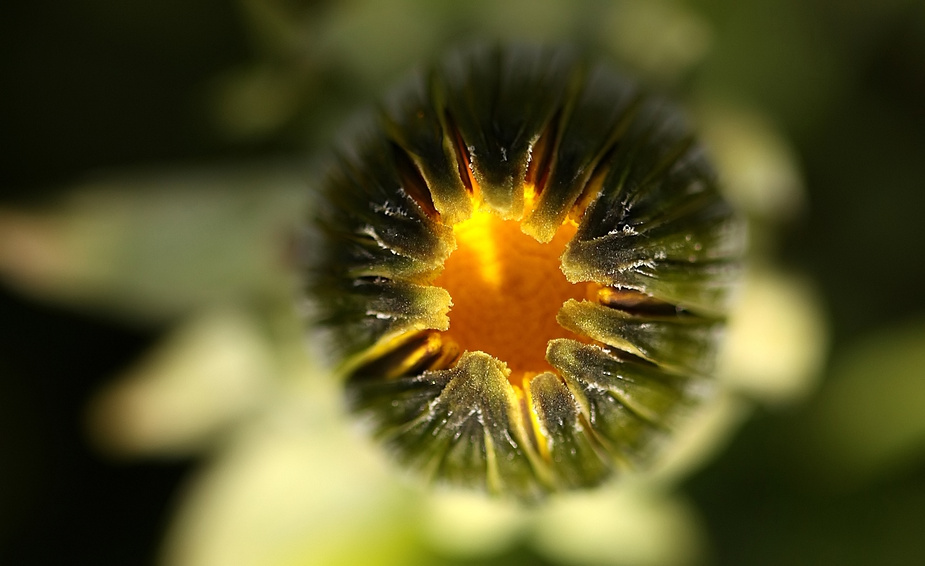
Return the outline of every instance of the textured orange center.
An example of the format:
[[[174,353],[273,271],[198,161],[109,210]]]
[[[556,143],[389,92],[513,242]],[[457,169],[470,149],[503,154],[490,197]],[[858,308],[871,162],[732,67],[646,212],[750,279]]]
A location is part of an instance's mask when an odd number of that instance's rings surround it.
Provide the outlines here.
[[[560,269],[560,257],[577,229],[570,223],[563,225],[550,242],[544,244],[521,232],[519,222],[501,219],[493,214],[479,209],[470,219],[454,226],[457,248],[446,261],[444,271],[433,283],[448,290],[453,302],[449,315],[450,325],[444,336],[456,342],[462,351],[483,351],[506,363],[511,371],[509,381],[519,387],[523,380],[552,369],[545,358],[547,344],[551,339],[564,337],[579,339],[576,335],[562,328],[556,321],[556,314],[568,298],[583,299],[587,294],[587,284],[573,284],[568,282]]]

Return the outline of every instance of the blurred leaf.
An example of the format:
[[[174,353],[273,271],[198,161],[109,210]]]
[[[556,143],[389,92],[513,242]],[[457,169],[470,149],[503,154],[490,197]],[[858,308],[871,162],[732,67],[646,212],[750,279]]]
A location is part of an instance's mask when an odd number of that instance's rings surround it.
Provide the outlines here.
[[[848,487],[880,479],[925,461],[925,322],[919,319],[905,325],[884,329],[862,340],[834,360],[830,379],[809,411],[807,429],[813,476],[821,477],[830,486]]]
[[[99,447],[109,453],[121,456],[166,456],[184,455],[213,443],[236,421],[254,412],[269,401],[278,377],[269,346],[244,312],[228,311],[202,314],[175,331],[124,375],[98,393],[88,406],[89,431]]]
[[[288,169],[231,168],[213,171],[158,175],[115,180],[77,187],[56,205],[44,210],[0,208],[0,274],[28,294],[133,317],[160,320],[173,318],[197,307],[225,304],[251,297],[256,293],[283,289],[288,276],[287,247],[303,209],[306,191],[301,176]]]
[[[722,382],[737,392],[757,401],[770,404],[793,404],[803,400],[814,391],[820,378],[828,347],[828,327],[819,296],[811,284],[801,277],[762,266],[753,265],[748,269],[737,307],[731,316],[719,362],[719,377]]]

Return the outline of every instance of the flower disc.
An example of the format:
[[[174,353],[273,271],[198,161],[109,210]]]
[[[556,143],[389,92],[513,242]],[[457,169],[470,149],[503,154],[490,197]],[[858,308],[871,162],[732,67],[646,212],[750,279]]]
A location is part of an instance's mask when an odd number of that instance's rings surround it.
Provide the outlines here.
[[[322,238],[311,263],[309,291],[334,342],[352,409],[369,417],[377,434],[403,462],[432,478],[530,499],[549,491],[597,485],[616,469],[644,462],[683,410],[699,400],[708,382],[743,244],[741,224],[719,193],[711,166],[676,110],[607,67],[589,65],[568,50],[485,46],[455,53],[392,92],[371,120],[341,149],[323,182],[315,220]]]

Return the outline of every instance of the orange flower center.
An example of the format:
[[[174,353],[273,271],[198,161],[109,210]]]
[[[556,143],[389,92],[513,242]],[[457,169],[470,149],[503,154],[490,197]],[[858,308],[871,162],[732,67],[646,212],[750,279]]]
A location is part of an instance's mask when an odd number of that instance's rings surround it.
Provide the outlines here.
[[[581,339],[578,335],[564,329],[556,322],[556,316],[563,303],[570,298],[583,299],[599,286],[592,284],[573,284],[567,281],[560,268],[560,257],[577,230],[573,223],[566,222],[549,243],[541,243],[522,232],[518,220],[505,220],[485,210],[477,210],[471,218],[454,226],[457,248],[446,260],[444,270],[433,284],[448,290],[453,302],[449,315],[449,329],[443,337],[457,343],[461,351],[482,351],[506,363],[511,372],[508,380],[514,385],[522,388],[523,381],[545,371],[554,371],[545,358],[547,343],[554,338]]]

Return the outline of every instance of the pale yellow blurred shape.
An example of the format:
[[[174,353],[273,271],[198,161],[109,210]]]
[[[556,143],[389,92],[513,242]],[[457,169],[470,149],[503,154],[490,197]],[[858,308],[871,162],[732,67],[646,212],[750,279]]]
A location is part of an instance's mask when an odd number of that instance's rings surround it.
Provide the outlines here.
[[[441,489],[435,489],[424,501],[419,522],[425,541],[442,554],[462,559],[472,559],[501,553],[525,535],[528,528],[531,509],[509,499],[492,498],[483,493]]]
[[[265,339],[257,333],[252,321],[242,312],[223,310],[199,315],[175,331],[126,373],[95,395],[88,408],[89,431],[97,444],[107,452],[128,456],[177,455],[188,454],[208,446],[224,433],[229,425],[255,411],[269,400],[275,369]]]
[[[708,54],[711,44],[711,30],[707,22],[694,11],[680,3],[669,0],[627,0],[607,4],[608,10],[601,18],[600,39],[618,58],[629,63],[648,78],[663,82],[672,81],[701,61]]]
[[[730,316],[726,339],[719,361],[718,369],[720,381],[731,389],[755,400],[769,404],[794,403],[801,401],[814,391],[820,378],[828,347],[828,329],[818,293],[804,278],[754,264],[747,269],[738,306]]]
[[[283,395],[275,409],[240,432],[235,441],[213,458],[193,481],[166,536],[162,563],[166,566],[259,566],[361,564],[400,564],[410,561],[417,546],[408,542],[415,527],[410,511],[416,499],[413,492],[402,486],[364,435],[346,425],[350,420],[342,413],[340,392],[326,375],[306,375],[313,383],[296,384]]]
[[[681,566],[697,563],[702,553],[703,534],[698,528],[698,518],[686,501],[676,494],[667,493],[627,477],[618,482],[594,490],[555,497],[536,515],[532,541],[541,553],[563,564],[587,566]]]
[[[758,112],[736,104],[723,104],[712,100],[699,109],[700,132],[712,155],[721,174],[721,185],[730,201],[748,215],[767,220],[786,220],[792,218],[804,208],[806,199],[804,185],[796,155],[784,137],[769,119]]]

